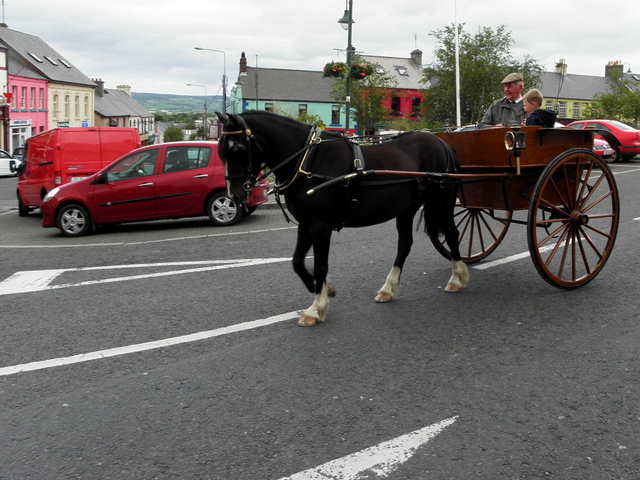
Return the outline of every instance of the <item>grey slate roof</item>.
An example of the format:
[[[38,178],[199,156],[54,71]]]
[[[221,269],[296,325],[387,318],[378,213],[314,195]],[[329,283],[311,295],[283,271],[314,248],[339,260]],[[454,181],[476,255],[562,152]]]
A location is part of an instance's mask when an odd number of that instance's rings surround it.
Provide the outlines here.
[[[153,117],[153,115],[123,90],[105,89],[102,97],[96,94],[94,100],[95,104],[94,108],[95,112],[105,118],[112,117]]]
[[[238,76],[243,81],[242,89],[243,99],[250,101],[256,99],[256,72],[258,86],[257,99],[267,99],[277,101],[332,103],[336,102],[329,94],[336,79],[329,77],[324,77],[322,71],[314,71],[247,67],[247,74]],[[422,67],[409,58],[360,55],[364,60],[380,66],[396,77],[398,83],[396,89],[422,89],[426,86],[419,83],[422,78]]]
[[[4,44],[9,50],[9,58],[15,56],[12,60],[14,68],[18,65],[28,65],[33,70],[51,82],[71,84],[82,86],[95,87],[95,83],[74,66],[60,54],[38,37],[13,30],[0,25],[0,43]],[[21,76],[23,73],[13,73]]]
[[[545,98],[564,98],[570,100],[576,100],[591,101],[596,93],[605,93],[608,89],[608,79],[604,77],[570,74],[564,75],[554,72],[545,72],[541,78],[541,92]],[[525,84],[525,91],[527,89]]]
[[[390,74],[394,75],[397,81],[396,89],[425,89],[426,85],[419,83],[422,79],[422,66],[417,64],[410,58],[395,57],[360,55],[363,59],[372,64],[380,66]]]
[[[334,79],[330,77],[323,77],[322,71],[314,71],[279,69],[247,67],[247,74],[238,76],[243,83],[242,88],[243,100],[256,100],[256,76],[258,85],[257,98],[278,101],[329,103],[335,102],[329,94],[334,83]]]
[[[10,52],[7,56],[7,63],[8,73],[10,77],[17,76],[39,80],[48,80],[44,76],[30,67],[30,65],[22,63],[13,55]]]

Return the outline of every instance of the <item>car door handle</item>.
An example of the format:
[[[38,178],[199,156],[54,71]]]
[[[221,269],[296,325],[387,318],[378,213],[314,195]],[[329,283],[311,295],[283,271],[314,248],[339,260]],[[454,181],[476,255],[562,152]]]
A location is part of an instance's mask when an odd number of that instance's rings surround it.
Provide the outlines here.
[[[193,177],[194,179],[201,178],[205,178],[209,176],[208,174],[199,174],[201,175],[197,175]]]
[[[139,187],[146,187],[153,186],[153,183],[142,183],[144,184],[140,184]]]

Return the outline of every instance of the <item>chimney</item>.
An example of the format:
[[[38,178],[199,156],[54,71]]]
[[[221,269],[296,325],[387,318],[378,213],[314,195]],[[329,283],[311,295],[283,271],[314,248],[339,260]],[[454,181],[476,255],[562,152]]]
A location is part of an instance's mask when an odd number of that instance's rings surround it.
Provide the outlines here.
[[[623,74],[623,69],[624,65],[622,61],[609,61],[605,68],[605,77],[610,78],[614,78],[621,79]]]
[[[565,59],[560,59],[556,64],[555,68],[557,69],[555,71],[563,76],[567,76],[567,69],[568,67],[565,61]]]
[[[118,85],[116,88],[119,90],[123,91],[128,94],[127,95],[131,96],[131,86],[127,85]]]
[[[247,62],[244,50],[241,54],[239,71],[240,75],[247,75]]]
[[[417,66],[422,66],[422,56],[423,52],[419,49],[415,49],[415,50],[411,52],[411,57],[414,62]]]
[[[100,79],[93,79],[94,83],[96,83],[96,85],[95,94],[102,98],[104,97],[104,82]]]

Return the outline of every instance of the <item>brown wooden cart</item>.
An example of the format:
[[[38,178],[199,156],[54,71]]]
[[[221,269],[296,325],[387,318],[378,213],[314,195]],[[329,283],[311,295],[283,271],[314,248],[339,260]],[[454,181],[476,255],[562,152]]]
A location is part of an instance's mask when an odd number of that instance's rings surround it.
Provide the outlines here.
[[[459,185],[458,202],[455,213],[462,259],[469,264],[489,256],[502,241],[512,223],[527,225],[528,251],[540,276],[553,286],[570,289],[587,284],[601,271],[611,254],[617,233],[619,220],[619,198],[616,183],[609,167],[593,150],[593,131],[564,128],[512,127],[441,133],[436,135],[455,150],[461,169],[456,173],[413,172],[390,170],[360,170],[328,181],[308,193],[346,181],[358,181],[370,175],[416,177],[446,185],[455,184]],[[445,242],[435,240],[434,245],[444,257],[451,258]],[[513,219],[514,211],[528,211],[526,220]]]
[[[461,132],[443,133],[437,135],[455,150],[461,167],[460,175],[450,175],[453,181],[459,182],[459,202],[455,213],[462,257],[467,262],[474,262],[485,258],[497,248],[512,223],[526,224],[529,251],[534,264],[541,276],[550,284],[562,288],[572,288],[584,285],[598,274],[610,256],[617,234],[619,219],[619,197],[615,180],[607,164],[593,152],[593,133],[589,131],[559,128],[523,127],[519,128],[500,128]],[[526,220],[513,219],[513,211],[529,211]],[[440,253],[449,258],[446,244],[433,242]]]

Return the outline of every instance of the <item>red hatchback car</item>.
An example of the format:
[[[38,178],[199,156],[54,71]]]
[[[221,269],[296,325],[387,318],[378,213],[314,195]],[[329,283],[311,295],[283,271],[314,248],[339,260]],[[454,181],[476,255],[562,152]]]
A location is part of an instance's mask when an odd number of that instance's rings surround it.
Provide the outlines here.
[[[244,214],[251,214],[258,205],[267,202],[268,181],[264,180],[255,186],[248,201],[243,205],[238,205],[226,195],[225,170],[217,151],[218,142],[174,142],[144,147],[134,150],[87,178],[52,189],[45,197],[40,207],[43,227],[58,227],[63,235],[73,237],[84,235],[99,225],[208,215],[214,225],[227,226],[236,224]]]
[[[598,135],[607,141],[614,150],[614,161],[626,161],[634,157],[635,155],[640,154],[640,131],[621,122],[613,120],[588,120],[584,121],[578,121],[566,125],[571,128],[578,129],[593,128],[599,130]]]

